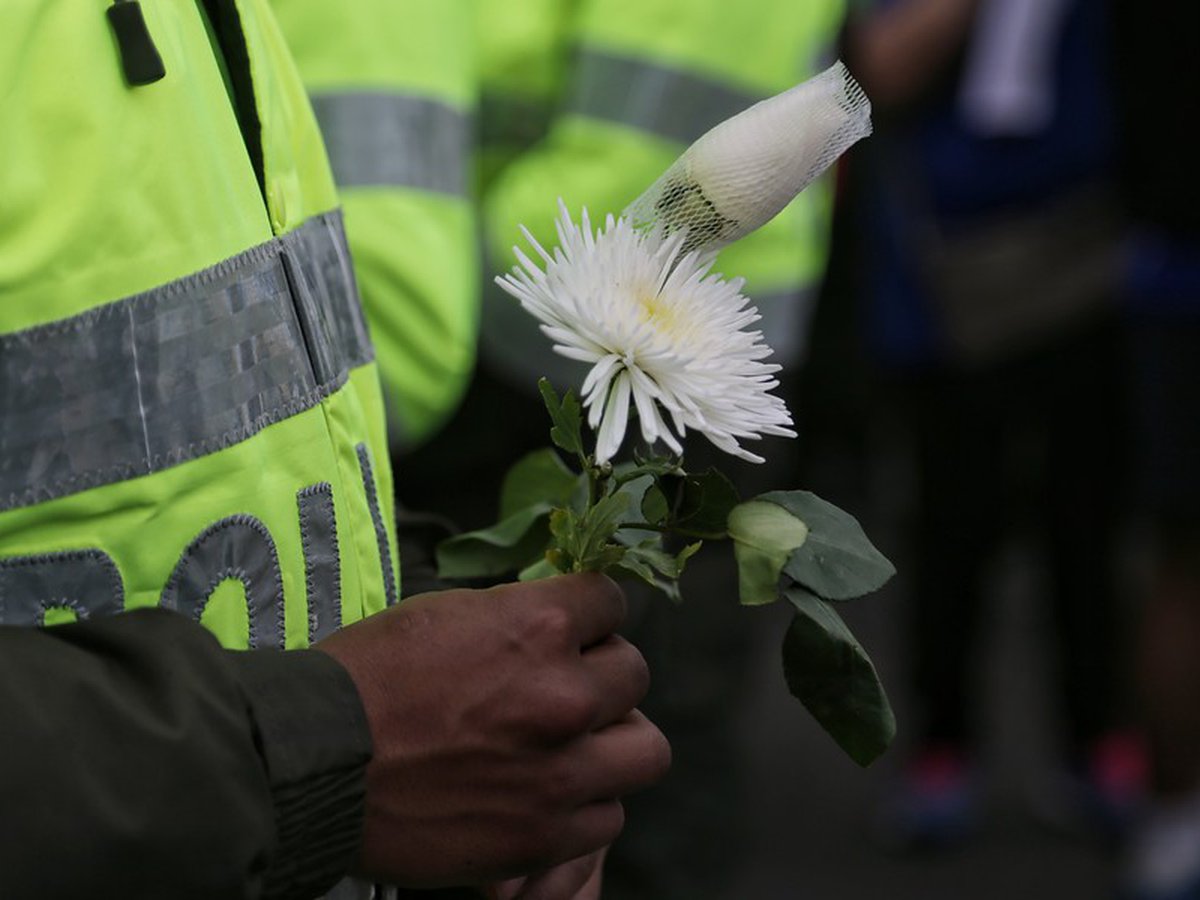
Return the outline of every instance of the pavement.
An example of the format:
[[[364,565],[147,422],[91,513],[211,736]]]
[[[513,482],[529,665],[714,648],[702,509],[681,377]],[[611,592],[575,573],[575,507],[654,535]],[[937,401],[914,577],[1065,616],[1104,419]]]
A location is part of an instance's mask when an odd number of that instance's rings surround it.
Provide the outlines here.
[[[748,781],[744,820],[750,852],[725,897],[729,900],[1088,900],[1112,897],[1117,867],[1116,852],[1065,828],[1039,810],[1052,801],[1046,786],[1053,772],[1053,711],[1047,708],[1047,665],[1040,655],[1039,623],[1028,607],[1010,602],[992,618],[992,647],[985,662],[987,749],[985,761],[986,815],[978,836],[961,849],[942,856],[897,857],[883,850],[874,837],[872,823],[900,764],[908,706],[900,686],[900,650],[895,641],[898,597],[894,593],[867,599],[846,619],[872,655],[892,694],[900,729],[896,747],[866,771],[851,763],[786,692],[775,651],[776,637],[762,641],[741,736]],[[786,621],[786,610],[765,632],[780,633]]]
[[[884,851],[874,836],[879,807],[893,784],[905,753],[905,723],[913,721],[912,706],[904,690],[904,647],[899,639],[905,593],[904,566],[898,547],[899,522],[884,512],[865,524],[901,571],[887,589],[846,607],[846,620],[872,656],[894,703],[899,732],[894,747],[866,771],[851,763],[786,691],[776,648],[788,615],[785,609],[771,610],[768,620],[755,626],[759,646],[739,732],[747,780],[744,824],[751,850],[725,900],[1083,900],[1112,898],[1119,866],[1118,851],[1088,835],[1054,788],[1058,746],[1048,611],[1041,602],[1043,582],[1035,556],[1018,542],[1001,553],[990,581],[993,588],[984,622],[978,710],[983,727],[982,774],[985,812],[978,835],[961,849],[940,856],[900,857]],[[879,505],[885,509],[897,499],[884,496]]]

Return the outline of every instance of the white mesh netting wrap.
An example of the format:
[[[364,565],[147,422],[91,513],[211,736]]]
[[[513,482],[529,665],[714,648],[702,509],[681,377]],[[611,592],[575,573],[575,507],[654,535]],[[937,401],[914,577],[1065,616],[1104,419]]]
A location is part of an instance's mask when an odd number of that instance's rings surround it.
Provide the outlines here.
[[[794,197],[821,174],[850,146],[872,132],[870,100],[840,61],[821,74],[781,94],[758,103],[718,125],[699,138],[651,186],[622,212],[638,230],[660,229],[667,234],[687,229],[683,250],[714,251],[750,233],[777,215]]]

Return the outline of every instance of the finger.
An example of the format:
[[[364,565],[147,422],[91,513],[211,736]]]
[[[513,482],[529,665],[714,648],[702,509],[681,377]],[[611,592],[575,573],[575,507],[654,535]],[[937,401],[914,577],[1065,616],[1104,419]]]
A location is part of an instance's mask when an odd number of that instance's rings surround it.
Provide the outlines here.
[[[624,826],[625,817],[624,808],[619,800],[606,798],[595,802],[583,803],[568,816],[567,823],[561,831],[559,846],[547,869],[590,855],[612,844],[619,835]]]
[[[648,666],[638,649],[620,636],[613,635],[582,653],[582,661],[596,693],[598,703],[592,729],[598,729],[619,722],[626,718],[645,697],[650,685],[650,676]]]
[[[560,608],[566,615],[569,637],[578,647],[587,648],[604,640],[618,629],[625,619],[626,601],[623,593],[613,580],[597,572],[558,576],[531,582],[525,582],[516,587]]]
[[[621,721],[584,737],[577,749],[576,764],[589,773],[587,789],[591,795],[581,800],[601,801],[606,798],[619,798],[646,788],[658,782],[669,770],[671,762],[670,746],[662,732],[639,711],[635,710]]]
[[[486,900],[517,900],[524,885],[528,878],[524,877],[520,877],[484,887],[483,894]]]
[[[595,867],[588,880],[583,887],[577,894],[576,900],[601,900],[602,895],[604,872],[603,857],[599,864]]]
[[[606,847],[593,855],[594,864],[587,880],[576,895],[575,900],[601,900],[601,893],[606,860],[610,848]]]
[[[570,900],[579,896],[580,892],[592,881],[594,876],[602,867],[604,851],[601,850],[587,856],[566,862],[546,871],[530,876],[513,900]]]

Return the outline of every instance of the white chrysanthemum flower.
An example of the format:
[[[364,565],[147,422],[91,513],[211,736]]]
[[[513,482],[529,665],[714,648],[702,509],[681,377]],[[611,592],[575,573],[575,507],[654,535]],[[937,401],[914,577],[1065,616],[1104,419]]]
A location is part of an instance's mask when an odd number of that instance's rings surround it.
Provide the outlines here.
[[[594,234],[585,208],[578,227],[560,199],[559,244],[551,257],[524,227],[521,232],[545,262],[544,270],[514,246],[520,266],[496,282],[537,318],[559,354],[593,365],[581,388],[590,426],[597,431],[596,462],[612,459],[625,437],[631,402],[638,413],[642,435],[650,444],[660,439],[677,453],[683,452],[679,441],[689,429],[701,432],[720,449],[756,463],[764,459],[744,449],[738,441],[769,435],[796,437],[785,402],[768,392],[779,385],[773,374],[781,367],[762,361],[772,353],[758,331],[745,330],[761,317],[740,291],[743,279],[728,281],[710,271],[715,254],[679,253],[687,234],[683,230],[669,236],[635,231],[628,219],[608,216],[604,228]]]

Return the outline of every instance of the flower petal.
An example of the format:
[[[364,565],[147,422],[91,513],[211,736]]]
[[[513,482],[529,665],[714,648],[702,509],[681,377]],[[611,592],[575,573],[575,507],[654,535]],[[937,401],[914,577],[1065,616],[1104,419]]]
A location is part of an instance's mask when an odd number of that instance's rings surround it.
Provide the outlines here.
[[[677,454],[688,428],[702,432],[723,451],[758,462],[762,458],[743,449],[739,442],[769,435],[795,436],[785,403],[773,394],[778,366],[764,361],[771,353],[760,332],[749,330],[761,317],[741,291],[741,279],[729,281],[711,271],[714,253],[681,252],[687,239],[683,232],[637,231],[628,219],[606,216],[603,227],[596,231],[585,211],[578,226],[560,199],[556,227],[560,244],[549,253],[526,231],[525,235],[543,266],[518,251],[518,267],[496,282],[541,322],[557,353],[592,365],[580,391],[590,427],[597,430],[597,458],[606,460],[618,451],[626,433],[631,399],[638,412],[642,437],[650,442],[663,441]]]
[[[629,399],[629,381],[627,373],[622,372],[614,379],[597,437],[596,454],[596,463],[602,463],[611,459],[619,448],[624,438],[628,419]]]

